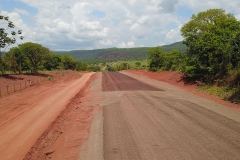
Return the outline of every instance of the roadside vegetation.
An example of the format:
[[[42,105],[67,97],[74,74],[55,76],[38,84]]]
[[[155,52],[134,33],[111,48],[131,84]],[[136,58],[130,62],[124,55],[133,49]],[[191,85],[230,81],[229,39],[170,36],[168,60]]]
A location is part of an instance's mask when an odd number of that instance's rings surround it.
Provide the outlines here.
[[[20,74],[25,73],[32,73],[36,74],[40,71],[49,70],[47,71],[53,70],[57,70],[61,69],[65,70],[72,69],[70,70],[84,71],[88,69],[86,63],[79,61],[74,60],[71,56],[67,55],[62,55],[62,56],[52,53],[48,48],[44,47],[39,44],[30,42],[26,42],[26,43],[21,44],[16,47],[11,48],[9,51],[4,54],[3,59],[1,56],[1,73],[2,75],[6,73],[6,71],[11,71],[11,72]]]
[[[234,102],[240,102],[240,23],[232,14],[228,13],[221,9],[211,9],[204,12],[201,12],[196,15],[192,15],[191,20],[181,28],[182,35],[184,39],[183,43],[188,47],[186,54],[181,54],[179,51],[163,52],[161,47],[152,48],[148,52],[150,56],[149,59],[149,70],[153,71],[172,70],[181,71],[185,78],[189,78],[198,81],[201,85],[205,84],[201,89],[206,90],[210,93],[217,95],[224,99]]]

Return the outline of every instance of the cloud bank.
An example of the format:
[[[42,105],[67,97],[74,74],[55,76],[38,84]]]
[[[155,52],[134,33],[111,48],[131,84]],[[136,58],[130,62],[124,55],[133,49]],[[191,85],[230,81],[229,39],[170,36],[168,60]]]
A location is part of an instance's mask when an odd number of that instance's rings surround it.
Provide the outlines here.
[[[180,30],[182,25],[190,19],[191,15],[212,8],[222,8],[229,12],[233,13],[240,20],[240,3],[236,0],[231,1],[231,5],[228,0],[221,0],[217,1],[209,0],[196,1],[188,0],[126,0],[119,1],[107,0],[81,0],[83,1],[71,0],[67,1],[63,0],[51,0],[47,1],[33,0],[17,0],[22,3],[36,9],[38,13],[34,13],[23,7],[14,6],[14,9],[8,11],[2,4],[1,9],[1,14],[9,16],[17,28],[22,30],[25,38],[24,41],[30,41],[39,43],[53,50],[93,49],[100,48],[118,47],[123,48],[146,46],[156,46],[164,44],[168,44],[182,40]],[[189,11],[187,15],[181,12],[185,10]]]

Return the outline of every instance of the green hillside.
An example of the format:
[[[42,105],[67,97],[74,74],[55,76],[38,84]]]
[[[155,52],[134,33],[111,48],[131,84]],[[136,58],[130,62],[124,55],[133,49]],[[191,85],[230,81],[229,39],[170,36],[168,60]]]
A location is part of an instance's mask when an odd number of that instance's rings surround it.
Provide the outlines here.
[[[109,61],[120,60],[142,59],[145,59],[147,55],[147,51],[152,47],[141,47],[137,48],[111,48],[105,49],[85,50],[80,50],[64,51],[58,52],[56,51],[54,52],[61,55],[66,54],[71,55],[74,59],[79,60],[105,60]],[[183,53],[185,52],[187,47],[181,42],[177,42],[170,45],[166,45],[162,46],[164,52],[168,52],[172,50],[178,50]]]

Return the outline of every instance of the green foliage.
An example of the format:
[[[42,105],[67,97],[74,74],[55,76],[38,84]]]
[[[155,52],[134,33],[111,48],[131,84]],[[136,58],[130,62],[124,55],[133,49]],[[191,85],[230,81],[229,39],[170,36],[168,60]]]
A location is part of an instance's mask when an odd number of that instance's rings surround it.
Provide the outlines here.
[[[48,54],[50,55],[46,57],[43,63],[43,65],[47,70],[51,70],[54,69],[52,70],[60,69],[60,67],[59,67],[61,63],[61,56],[60,56],[56,54]]]
[[[18,36],[20,37],[17,37],[22,40],[23,38],[23,36],[20,36],[19,35],[23,34],[21,30],[16,31],[12,30],[16,27],[15,26],[9,19],[9,17],[4,16],[0,15],[0,26],[1,24],[0,33],[0,56],[1,58],[1,53],[2,53],[1,49],[3,48],[5,52],[5,50],[7,47],[15,43],[16,41],[17,36]]]
[[[63,69],[67,70],[70,69],[75,69],[76,68],[76,64],[74,59],[72,59],[74,58],[68,55],[64,55],[62,56],[61,57],[61,61],[63,65]]]
[[[41,64],[45,58],[47,58],[50,54],[50,53],[49,49],[46,48],[41,46],[40,44],[30,42],[26,42],[26,43],[19,45],[19,48],[21,52],[25,55],[27,59],[27,64],[28,62],[29,66],[33,72],[33,73],[37,73],[38,72],[38,68]]]
[[[126,60],[122,61],[124,60],[121,61],[107,62],[105,66],[104,65],[103,70],[110,71],[117,71],[117,69],[120,68],[118,67],[122,65],[123,67],[123,64],[128,64],[128,68],[125,69],[139,69],[141,68],[146,69],[147,59],[143,59],[145,60],[128,60],[124,61]],[[137,68],[136,66],[135,68],[136,62],[140,62],[142,65],[143,63],[143,65]]]
[[[89,66],[88,70],[94,72],[100,72],[101,68],[97,65],[91,65],[93,66]]]
[[[121,63],[120,65],[116,65],[114,69],[116,71],[127,70],[131,68],[131,66],[127,63]]]
[[[227,85],[231,87],[237,86],[240,87],[240,67],[238,69],[230,70],[228,73],[228,77],[227,75],[225,82],[226,80]]]
[[[47,78],[48,81],[51,81],[52,79],[51,75],[50,77],[49,75]]]
[[[191,58],[187,56],[185,56],[182,60],[182,62],[180,70],[184,75],[185,77],[192,78],[201,78],[202,74],[203,74],[203,70],[201,70],[200,66],[198,64],[196,59],[195,58]]]
[[[194,63],[192,67],[188,62],[185,72],[186,75],[190,77],[195,75],[200,76],[207,80],[212,81],[216,78],[222,77],[227,74],[230,69],[238,68],[238,63],[240,59],[240,27],[240,23],[232,14],[228,13],[221,9],[211,9],[204,12],[201,12],[197,15],[193,15],[190,21],[183,26],[181,30],[182,34],[184,38],[184,42],[188,47],[187,54],[189,57],[194,59],[195,65]],[[194,71],[199,72],[195,74]],[[188,75],[189,72],[192,75]],[[191,72],[188,71],[191,70]]]
[[[26,58],[24,54],[22,53],[18,47],[13,47],[15,48],[11,48],[10,51],[5,54],[4,55],[4,60],[6,63],[9,69],[13,71],[15,74],[18,71],[19,74],[23,73],[22,72],[23,67],[26,66]]]
[[[196,78],[204,81],[208,84],[200,88],[206,91],[210,94],[216,95],[224,99],[234,102],[240,102],[240,34],[240,23],[232,14],[228,13],[221,9],[211,9],[192,16],[191,20],[182,27],[181,31],[184,38],[184,42],[188,47],[187,54],[183,60],[183,64],[180,70],[184,73],[185,77]],[[212,85],[214,83],[217,85]]]
[[[150,56],[149,57],[149,70],[154,71],[160,71],[165,70],[169,71],[175,70],[179,70],[182,63],[182,56],[180,52],[176,50],[174,50],[170,52],[163,52],[161,47],[157,47],[149,50],[148,52]]]
[[[75,66],[75,70],[80,71],[86,71],[88,69],[88,65],[85,63],[80,61],[76,61],[75,64],[76,68]]]
[[[115,70],[115,68],[109,65],[107,65],[106,70],[110,72],[114,72]]]
[[[136,67],[140,67],[141,65],[141,61],[140,63],[139,61],[135,63]]]
[[[163,55],[164,62],[163,65],[163,70],[164,70],[170,71],[179,70],[182,62],[182,58],[183,58],[181,54],[182,53],[176,50],[173,50],[169,52],[165,52]]]
[[[2,75],[5,74],[7,67],[6,63],[5,62],[0,55],[0,71]]]
[[[50,52],[48,48],[42,47],[40,44],[28,42],[23,44],[22,44],[17,47],[11,48],[10,51],[4,54],[4,58],[3,60],[0,56],[0,71],[4,74],[6,70],[10,70],[14,72],[18,71],[20,75],[21,74],[23,70],[31,70],[31,73],[37,73],[39,69],[40,70],[45,70],[45,69],[49,70],[64,69],[68,69],[80,71],[84,71],[88,68],[87,64],[80,61],[75,61],[72,56],[66,55],[61,56]]]
[[[198,88],[198,90],[202,91],[206,91],[208,94],[217,96],[218,97],[225,100],[229,100],[233,102],[239,103],[240,101],[240,88],[234,87],[235,88],[230,88],[226,86],[224,87],[208,85],[204,85],[204,86]]]
[[[152,48],[148,50],[149,58],[149,70],[153,71],[157,71],[158,69],[162,68],[163,64],[163,56],[164,52],[163,52],[161,47],[154,47],[156,48]]]

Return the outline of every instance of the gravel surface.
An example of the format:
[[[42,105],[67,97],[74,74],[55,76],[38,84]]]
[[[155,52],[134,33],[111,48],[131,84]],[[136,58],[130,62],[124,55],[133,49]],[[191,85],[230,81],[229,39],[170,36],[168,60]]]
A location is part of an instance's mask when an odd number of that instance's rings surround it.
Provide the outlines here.
[[[139,80],[159,88],[162,91],[146,91],[142,90],[124,91],[107,91],[106,94],[107,99],[111,99],[111,103],[103,106],[103,113],[104,121],[103,125],[104,143],[104,159],[108,160],[117,159],[240,159],[240,138],[239,134],[240,130],[240,122],[239,113],[232,110],[225,110],[227,109],[215,103],[188,93],[181,90],[173,86],[163,82],[156,81],[138,76],[133,76],[138,79],[133,82],[131,78],[129,80],[133,84],[128,86],[140,85],[142,84]],[[114,88],[121,88],[120,83],[116,83],[111,79],[117,79],[121,81],[122,74],[118,73],[107,77],[109,78],[114,77],[114,78],[106,80],[109,84],[112,81]],[[107,73],[104,75],[113,73]]]

